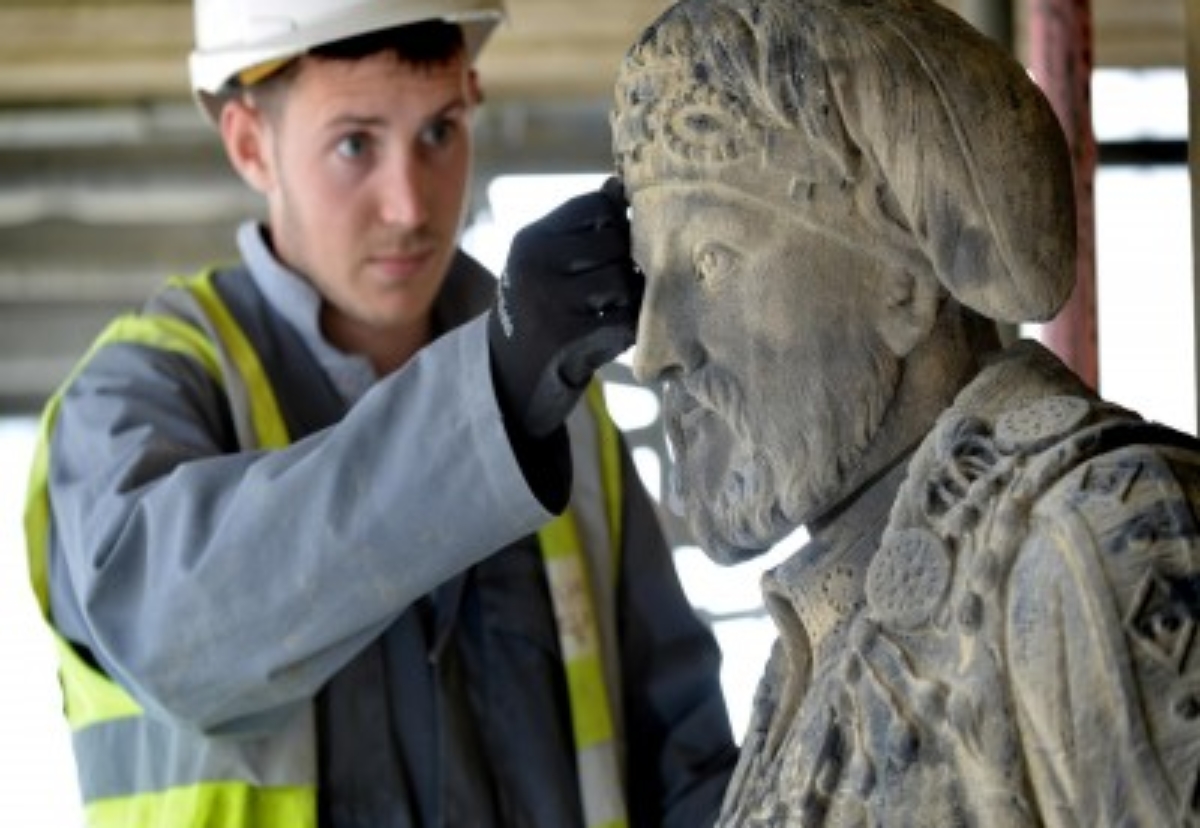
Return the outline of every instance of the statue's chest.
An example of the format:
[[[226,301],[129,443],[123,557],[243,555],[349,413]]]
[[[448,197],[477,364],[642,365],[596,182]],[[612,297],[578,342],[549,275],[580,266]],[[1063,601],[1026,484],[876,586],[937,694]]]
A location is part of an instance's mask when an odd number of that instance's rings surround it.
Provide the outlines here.
[[[998,654],[1003,651],[998,613],[957,577],[945,546],[931,534],[918,532],[892,534],[866,567],[774,584],[792,600],[774,602],[781,630],[807,630],[809,650],[781,649],[775,666],[778,679],[761,700],[759,730],[744,745],[743,771],[735,789],[739,805],[725,814],[737,826],[939,826],[1022,825],[1028,823],[1023,766],[1013,716],[1000,713],[1012,707]]]
[[[979,800],[985,790],[1011,790],[1012,752],[988,756],[997,741],[1012,745],[1012,734],[980,734],[980,744],[969,745],[961,738],[971,727],[989,720],[986,711],[966,709],[985,700],[977,697],[954,711],[950,707],[972,697],[972,687],[956,687],[948,659],[931,659],[929,648],[917,659],[907,647],[858,619],[849,635],[863,639],[842,651],[836,663],[823,665],[815,681],[790,717],[781,707],[770,724],[761,755],[750,761],[741,796],[743,803],[755,803],[737,824],[748,826],[882,825],[895,826],[962,826],[978,824]],[[988,691],[985,704],[1005,703]],[[1007,818],[995,824],[1019,825],[1022,821]],[[954,716],[976,719],[975,723],[951,721]]]

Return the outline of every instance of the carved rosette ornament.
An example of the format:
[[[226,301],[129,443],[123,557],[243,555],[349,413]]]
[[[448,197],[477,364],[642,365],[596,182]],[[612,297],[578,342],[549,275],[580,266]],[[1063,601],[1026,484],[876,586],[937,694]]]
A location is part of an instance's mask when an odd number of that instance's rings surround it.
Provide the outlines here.
[[[872,617],[882,625],[900,630],[913,630],[929,624],[945,598],[949,586],[952,570],[949,552],[943,541],[930,531],[918,528],[898,531],[890,533],[869,567],[866,581],[867,599]]]

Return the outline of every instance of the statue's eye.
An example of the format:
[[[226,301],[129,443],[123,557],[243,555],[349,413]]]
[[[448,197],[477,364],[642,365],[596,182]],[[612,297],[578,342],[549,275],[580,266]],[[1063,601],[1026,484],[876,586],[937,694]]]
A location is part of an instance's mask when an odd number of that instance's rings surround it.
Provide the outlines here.
[[[695,270],[697,281],[709,287],[714,287],[718,285],[736,271],[739,261],[738,255],[731,249],[719,244],[707,244],[698,250],[695,260]]]

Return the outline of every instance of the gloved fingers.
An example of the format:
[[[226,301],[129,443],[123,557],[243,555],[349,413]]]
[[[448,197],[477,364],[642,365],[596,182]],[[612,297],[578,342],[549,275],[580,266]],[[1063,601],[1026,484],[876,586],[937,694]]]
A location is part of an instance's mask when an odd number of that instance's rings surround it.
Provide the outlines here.
[[[566,384],[556,370],[548,370],[542,374],[532,390],[522,416],[525,430],[532,436],[539,438],[544,437],[560,425],[566,418],[582,393],[583,386],[576,387]]]
[[[583,308],[585,313],[601,320],[616,321],[629,317],[636,324],[644,291],[644,278],[636,268],[626,263],[618,268],[614,268],[609,279],[594,279],[595,285],[589,290],[584,298]]]
[[[622,210],[628,208],[628,202],[622,180],[618,177],[614,175],[607,178],[601,187],[600,191]]]
[[[558,376],[567,387],[579,389],[585,386],[600,367],[610,362],[635,343],[635,326],[629,323],[628,318],[597,328],[564,350],[555,368]]]
[[[592,277],[600,271],[611,271],[612,278],[623,280],[630,274],[635,274],[639,272],[627,251],[615,251],[589,247],[564,261],[561,269],[564,276],[571,278]]]
[[[518,269],[551,269],[562,272],[585,272],[609,262],[630,257],[629,229],[611,226],[568,235],[547,233],[535,225],[530,225],[518,232],[513,241],[509,256],[509,265]]]
[[[614,289],[591,293],[586,297],[584,302],[583,313],[603,323],[613,323],[634,315],[636,311],[635,304],[636,298],[627,291]]]
[[[534,383],[522,416],[526,432],[535,437],[543,437],[561,424],[577,401],[597,369],[618,356],[633,344],[634,330],[627,324],[600,327],[555,355]]]
[[[628,222],[625,203],[616,201],[604,192],[598,191],[577,196],[563,203],[530,226],[551,234],[574,235],[612,227],[623,228],[628,232]]]

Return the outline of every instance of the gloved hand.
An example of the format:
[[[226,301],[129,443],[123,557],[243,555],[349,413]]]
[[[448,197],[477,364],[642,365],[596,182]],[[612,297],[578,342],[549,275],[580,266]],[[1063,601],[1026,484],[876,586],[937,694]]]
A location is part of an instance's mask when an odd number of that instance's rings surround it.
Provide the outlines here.
[[[495,380],[502,407],[531,437],[544,437],[562,424],[596,370],[633,344],[645,281],[630,257],[630,234],[623,189],[617,178],[610,178],[599,191],[575,197],[517,233],[513,241],[489,323],[489,337]]]

